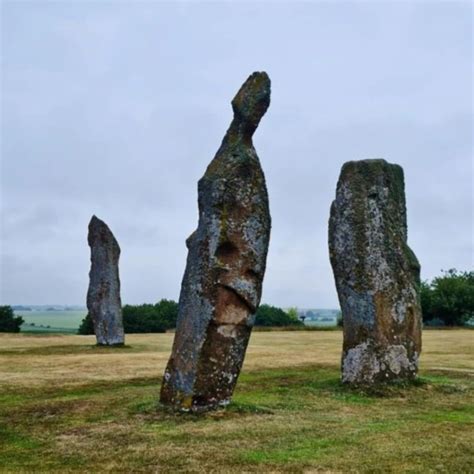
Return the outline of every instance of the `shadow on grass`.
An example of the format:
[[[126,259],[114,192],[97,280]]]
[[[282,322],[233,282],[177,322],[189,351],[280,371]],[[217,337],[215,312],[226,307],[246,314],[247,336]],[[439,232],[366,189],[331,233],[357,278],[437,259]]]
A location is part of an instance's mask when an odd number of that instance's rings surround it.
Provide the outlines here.
[[[299,411],[316,399],[325,399],[330,398],[342,404],[372,405],[382,398],[391,399],[408,398],[412,395],[425,395],[431,391],[444,392],[446,386],[434,377],[428,380],[422,378],[407,382],[395,382],[379,384],[374,386],[352,386],[341,383],[338,370],[324,366],[311,366],[296,368],[290,372],[284,369],[271,369],[243,374],[237,386],[232,402],[225,408],[200,413],[188,412],[180,412],[159,404],[155,401],[135,404],[131,409],[131,414],[137,415],[151,422],[167,421],[179,424],[204,420],[220,420],[257,415],[273,415],[280,411]]]
[[[274,369],[244,374],[239,382],[234,399],[245,404],[254,403],[258,406],[264,406],[271,410],[280,408],[289,409],[299,409],[306,396],[326,397],[330,396],[345,403],[371,404],[382,398],[390,399],[407,398],[415,394],[423,395],[431,392],[446,393],[459,393],[467,391],[467,386],[463,384],[464,380],[453,379],[448,377],[431,374],[423,376],[411,381],[394,381],[362,386],[357,386],[341,383],[339,369],[326,366],[318,366],[313,365],[294,368],[290,371],[283,369]]]
[[[34,401],[38,402],[45,401],[84,399],[94,398],[96,396],[101,397],[104,395],[119,394],[122,390],[156,388],[158,391],[161,381],[161,377],[138,377],[115,381],[103,380],[65,387],[56,385],[51,385],[36,387],[31,387],[26,391],[24,387],[8,386],[2,386],[0,394],[0,409],[9,405],[13,405],[22,404]]]
[[[135,352],[154,351],[155,348],[143,345],[118,345],[110,346],[91,344],[85,345],[59,345],[36,347],[24,349],[25,348],[14,348],[6,350],[0,350],[0,355],[15,356],[44,355],[66,355],[89,354],[100,354],[118,352],[124,351]]]
[[[225,421],[256,416],[272,415],[275,412],[268,408],[252,403],[245,403],[233,402],[226,407],[202,412],[184,412],[175,410],[161,404],[156,400],[150,400],[152,401],[140,402],[129,407],[129,414],[137,418],[142,422],[154,426],[159,426],[168,425],[169,427],[196,423]]]

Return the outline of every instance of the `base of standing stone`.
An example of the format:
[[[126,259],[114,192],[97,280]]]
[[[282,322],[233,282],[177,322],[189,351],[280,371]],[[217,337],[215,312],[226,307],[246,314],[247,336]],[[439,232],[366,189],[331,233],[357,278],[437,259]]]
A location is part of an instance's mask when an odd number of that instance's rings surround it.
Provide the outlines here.
[[[96,346],[103,347],[125,347],[125,343],[109,343],[111,344],[103,343],[96,343]]]
[[[230,403],[232,399],[220,400],[210,404],[202,405],[194,404],[192,397],[186,397],[174,403],[164,400],[160,400],[160,404],[164,409],[176,412],[185,413],[190,413],[199,414],[213,411],[227,407]]]
[[[246,324],[217,324],[211,320],[208,326],[206,341],[201,350],[198,365],[198,375],[191,389],[186,391],[177,389],[172,384],[171,375],[167,369],[165,372],[160,402],[177,411],[200,413],[226,407],[231,401],[232,396],[241,368],[252,327]]]
[[[413,380],[417,377],[418,363],[418,355],[416,354],[410,359],[404,345],[390,345],[378,348],[373,344],[364,342],[349,350],[343,354],[342,371],[342,382],[359,385],[370,384],[382,382],[401,381]]]

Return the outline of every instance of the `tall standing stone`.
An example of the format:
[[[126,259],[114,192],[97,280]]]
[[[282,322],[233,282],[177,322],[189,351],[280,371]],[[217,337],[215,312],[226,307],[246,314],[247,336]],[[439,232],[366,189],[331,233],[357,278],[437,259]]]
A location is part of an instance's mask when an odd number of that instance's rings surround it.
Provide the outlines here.
[[[342,362],[342,381],[355,384],[369,384],[382,381],[413,379],[416,375],[421,347],[421,311],[419,297],[419,281],[420,267],[416,257],[407,244],[407,227],[403,169],[382,159],[354,161],[343,164],[337,187],[336,198],[332,204],[329,225],[329,241],[330,257],[342,311],[344,336]]]
[[[98,345],[120,345],[124,343],[124,334],[121,305],[119,271],[118,267],[120,252],[120,248],[114,236],[106,224],[94,215],[89,223],[88,242],[91,249],[91,267],[89,275],[90,281],[87,296],[87,308],[94,325]]]
[[[187,239],[188,257],[180,294],[177,328],[171,356],[165,371],[161,394],[161,402],[180,410],[200,411],[226,405],[230,400],[240,372],[261,294],[271,226],[267,191],[263,172],[252,142],[252,136],[270,103],[270,80],[265,72],[251,74],[232,101],[234,118],[216,155],[198,184],[199,223],[196,231]]]

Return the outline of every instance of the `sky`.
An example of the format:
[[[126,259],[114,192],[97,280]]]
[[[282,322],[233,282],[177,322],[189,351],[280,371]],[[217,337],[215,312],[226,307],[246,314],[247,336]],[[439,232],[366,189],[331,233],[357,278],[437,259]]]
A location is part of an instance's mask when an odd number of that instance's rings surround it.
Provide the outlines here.
[[[136,304],[178,297],[187,254],[185,239],[197,226],[197,183],[217,150],[232,117],[230,101],[252,71],[267,71],[272,81],[271,105],[253,138],[266,177],[272,218],[272,231],[262,301],[283,307],[338,308],[338,302],[328,255],[327,223],[340,169],[345,161],[382,157],[405,168],[408,221],[408,241],[421,262],[423,279],[432,279],[444,269],[473,269],[473,134],[472,6],[471,2],[265,2],[243,3],[86,1],[82,2],[2,1],[1,134],[1,257],[0,304],[85,304],[90,260],[86,228],[93,213],[107,223],[121,245],[120,271],[123,303]]]

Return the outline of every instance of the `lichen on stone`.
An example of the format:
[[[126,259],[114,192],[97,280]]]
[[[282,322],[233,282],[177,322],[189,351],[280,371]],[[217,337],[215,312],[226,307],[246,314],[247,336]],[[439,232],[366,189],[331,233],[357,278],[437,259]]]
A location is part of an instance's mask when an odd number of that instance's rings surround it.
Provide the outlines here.
[[[360,384],[399,379],[409,379],[416,376],[418,359],[421,348],[421,313],[419,297],[419,263],[407,243],[407,229],[403,171],[400,166],[388,163],[381,159],[349,162],[343,165],[337,187],[336,198],[332,204],[329,225],[329,252],[343,317],[344,336],[342,366],[342,379],[346,382]]]
[[[260,301],[271,227],[268,199],[264,175],[257,155],[252,143],[252,136],[270,103],[270,81],[266,73],[254,73],[248,78],[232,101],[234,117],[218,151],[198,184],[199,221],[197,229],[186,241],[189,251],[181,289],[177,327],[171,356],[166,369],[160,397],[161,402],[180,410],[202,411],[229,404],[242,365],[256,310]]]

